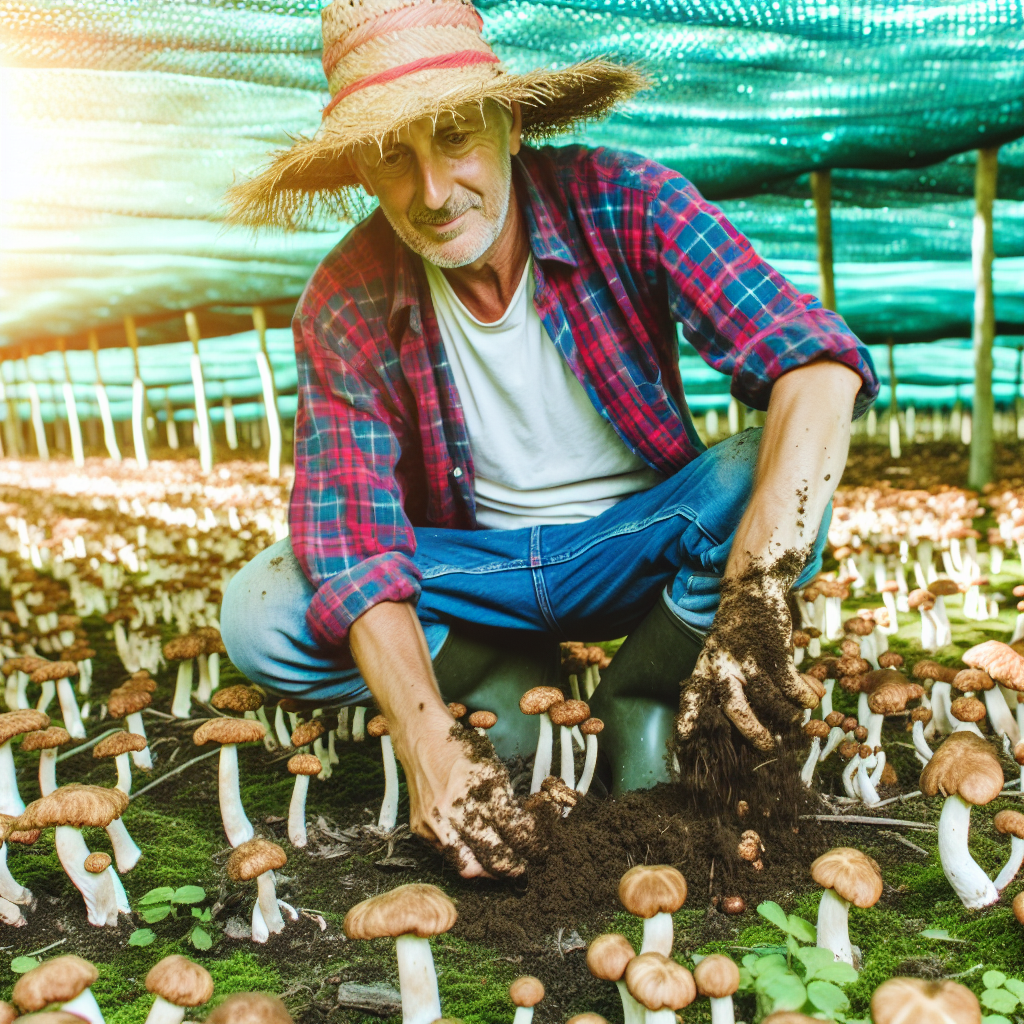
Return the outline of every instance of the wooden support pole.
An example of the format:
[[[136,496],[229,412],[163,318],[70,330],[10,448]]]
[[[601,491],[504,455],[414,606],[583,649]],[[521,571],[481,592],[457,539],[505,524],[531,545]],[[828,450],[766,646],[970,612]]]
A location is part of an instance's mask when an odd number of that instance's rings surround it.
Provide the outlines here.
[[[29,396],[32,423],[35,436],[38,456],[42,460],[49,461],[49,453],[44,424],[42,419],[40,401],[37,385],[31,377],[28,348],[26,346],[23,350],[23,358],[25,365],[27,387]]]
[[[975,211],[972,241],[972,258],[975,286],[973,329],[974,375],[974,393],[968,486],[979,490],[992,481],[994,470],[994,447],[993,348],[995,333],[995,319],[992,268],[994,255],[993,232],[993,206],[997,187],[998,148],[978,149],[975,180]]]
[[[91,330],[88,335],[88,342],[94,358],[95,374],[95,392],[103,428],[105,446],[111,459],[116,463],[120,463],[122,458],[117,441],[116,431],[112,417],[109,400],[101,374],[98,354],[99,350],[98,337],[95,331]]]
[[[820,286],[820,297],[823,307],[833,311],[837,310],[833,272],[833,252],[831,206],[831,170],[811,171],[810,179],[811,189],[815,209]]]
[[[263,388],[265,409],[269,432],[269,444],[268,467],[270,476],[276,478],[280,476],[282,449],[282,432],[277,400],[276,386],[266,342],[266,317],[262,307],[256,305],[252,310],[253,321],[260,343],[260,349],[257,355],[257,363]]]
[[[210,472],[213,464],[212,439],[212,432],[208,409],[199,348],[200,335],[198,323],[194,312],[188,311],[185,315],[186,328],[193,346],[193,353],[191,359],[191,368],[195,397],[195,405],[198,425],[200,462],[203,472]]]
[[[6,415],[4,421],[4,448],[6,457],[16,457],[20,455],[22,446],[20,442],[20,418],[16,403],[7,393],[6,382],[2,373],[2,363],[0,363],[0,401],[6,404]]]
[[[225,381],[221,383],[224,388],[223,409],[226,441],[230,450],[234,451],[238,449],[237,426],[233,410],[233,402],[231,397],[227,392],[227,382]]]
[[[148,468],[149,462],[148,448],[145,431],[145,387],[141,377],[138,350],[138,339],[134,319],[127,315],[124,319],[125,332],[134,357],[134,371],[132,389],[132,434],[136,460],[140,468],[144,469]]]
[[[67,358],[65,338],[59,337],[57,343],[62,357],[65,379],[63,386],[63,395],[67,412],[73,459],[76,466],[84,466],[84,451],[80,421]]]
[[[899,459],[902,453],[899,424],[897,396],[897,381],[895,367],[894,352],[895,346],[891,336],[888,341],[889,380],[890,386],[889,435],[890,454],[893,459]]]

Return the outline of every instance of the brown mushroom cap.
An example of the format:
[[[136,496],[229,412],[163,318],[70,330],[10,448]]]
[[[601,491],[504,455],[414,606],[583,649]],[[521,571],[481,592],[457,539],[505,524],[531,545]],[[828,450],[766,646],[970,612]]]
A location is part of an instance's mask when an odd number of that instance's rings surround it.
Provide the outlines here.
[[[306,722],[300,723],[292,733],[291,738],[292,745],[296,747],[308,746],[325,733],[325,727],[321,719],[314,718]]]
[[[929,591],[919,588],[911,591],[908,596],[908,607],[912,610],[916,610],[920,609],[925,610],[932,608],[934,605],[935,595]]]
[[[543,1000],[545,993],[544,987],[540,980],[532,976],[522,976],[515,980],[509,988],[509,998],[516,1007],[533,1007]]]
[[[994,688],[995,682],[984,670],[969,668],[958,672],[954,678],[952,686],[963,692],[969,692],[986,691]]]
[[[811,866],[811,876],[816,883],[824,888],[831,889],[842,898],[862,909],[872,907],[881,896],[883,887],[881,872],[878,863],[860,851],[852,848],[840,847],[827,852],[816,859]]]
[[[212,706],[219,710],[228,710],[241,713],[256,711],[264,705],[264,698],[262,693],[254,687],[239,684],[217,690],[213,695],[210,702]]]
[[[963,655],[962,660],[966,665],[986,671],[992,678],[1008,688],[1018,691],[1024,691],[1024,657],[1009,645],[996,640],[990,640],[971,648]]]
[[[873,631],[874,627],[872,622],[865,618],[858,616],[846,620],[843,624],[843,628],[846,633],[864,637],[870,635]]]
[[[249,881],[270,870],[278,870],[288,862],[283,849],[277,844],[257,837],[239,845],[233,850],[227,861],[227,874],[232,881]]]
[[[101,874],[109,868],[111,863],[111,858],[108,854],[101,852],[93,852],[84,860],[84,866],[86,871],[92,874]]]
[[[34,731],[25,735],[20,747],[24,751],[40,751],[46,749],[53,749],[65,745],[71,741],[70,734],[64,728],[52,726],[46,729]]]
[[[923,687],[901,677],[901,680],[889,680],[882,683],[873,690],[868,698],[869,709],[876,714],[891,715],[904,711],[909,700],[920,698],[924,692]],[[894,670],[881,670],[888,673]]]
[[[295,1024],[282,1001],[278,997],[262,993],[239,993],[229,997],[206,1017],[206,1024]]]
[[[1002,810],[996,814],[993,820],[993,825],[1000,834],[1009,834],[1024,840],[1024,814],[1013,810]]]
[[[578,726],[590,716],[589,706],[585,701],[569,699],[552,704],[547,710],[553,725],[564,727]]]
[[[586,960],[587,966],[592,975],[601,980],[616,982],[622,979],[627,965],[636,955],[632,945],[623,935],[616,933],[606,933],[593,940],[588,948]]]
[[[124,718],[131,714],[137,713],[141,711],[152,703],[152,699],[149,693],[143,690],[126,689],[125,687],[120,687],[110,692],[108,699],[108,711],[112,718]]]
[[[693,976],[699,995],[711,998],[725,998],[731,996],[737,991],[740,980],[738,967],[730,957],[720,954],[714,954],[704,958],[694,969]]]
[[[807,633],[801,630],[794,630],[792,634],[791,641],[792,646],[797,649],[803,649],[809,646],[811,638]]]
[[[343,927],[348,938],[362,940],[411,934],[422,939],[447,932],[455,923],[458,914],[452,901],[436,886],[420,883],[410,883],[365,900],[351,908],[344,919]]]
[[[696,997],[697,992],[693,977],[688,970],[669,958],[657,952],[647,952],[634,957],[626,967],[625,979],[629,993],[646,1008],[653,1011],[665,1009],[678,1010],[688,1006]]]
[[[567,1021],[567,1024],[608,1024],[607,1019],[595,1012],[589,1011],[580,1014],[576,1014]]]
[[[30,676],[30,682],[35,683],[62,680],[77,675],[79,671],[78,664],[72,661],[58,661],[56,662],[49,662],[35,669]]]
[[[1014,759],[1018,765],[1024,765],[1024,741],[1019,741],[1013,749],[1013,755]]]
[[[45,729],[49,724],[50,720],[47,715],[36,710],[26,709],[10,712],[0,713],[0,744],[5,743],[14,737],[26,733]]]
[[[116,757],[126,753],[143,751],[147,746],[147,741],[143,736],[125,731],[118,731],[100,741],[93,750],[93,758],[100,759]]]
[[[600,734],[604,728],[604,724],[602,720],[598,718],[592,717],[584,721],[580,726],[581,733],[585,736]]]
[[[129,802],[128,796],[120,790],[103,787],[71,783],[60,787],[50,794],[30,803],[10,827],[12,831],[25,831],[59,826],[86,827],[105,827],[127,809]]]
[[[7,831],[17,820],[16,816],[0,813],[0,835],[5,842],[11,842],[22,845],[32,845],[40,838],[41,830],[35,829],[20,831]]]
[[[118,689],[128,692],[133,691],[152,693],[156,691],[157,685],[146,670],[141,670],[131,675]]]
[[[948,1021],[957,1024],[981,1024],[981,1010],[977,997],[966,987],[949,980],[937,981],[898,977],[886,981],[875,990],[870,1005],[872,1020],[877,1024],[895,1024],[910,1020],[922,1024],[941,1024]]]
[[[214,991],[213,981],[208,971],[187,958],[176,954],[165,957],[150,969],[145,980],[146,990],[179,1007],[192,1007],[199,1006],[209,1001]]]
[[[824,738],[829,734],[830,728],[828,724],[822,720],[810,719],[803,728],[805,733],[812,738]]]
[[[0,1024],[12,1024],[18,1015],[16,1010],[11,1004],[4,1002],[0,1002]],[[72,1015],[66,1015],[69,1017]]]
[[[520,699],[519,706],[522,713],[528,715],[535,715],[547,712],[551,705],[564,700],[563,692],[554,687],[540,686],[528,690]]]
[[[922,771],[919,784],[925,796],[934,796],[940,793],[944,796],[957,795],[970,804],[983,806],[996,798],[1002,790],[1004,780],[1001,766],[992,745],[968,730],[953,732],[935,751],[932,757]]]
[[[960,592],[960,588],[956,582],[947,578],[939,578],[929,583],[929,591],[937,597],[951,596]]]
[[[895,651],[887,650],[880,655],[877,660],[881,668],[899,669],[904,663],[903,657]]]
[[[468,710],[465,704],[457,702],[450,702],[447,706],[449,711],[454,718],[458,719],[464,717]]]
[[[841,726],[846,717],[843,712],[834,710],[827,715],[824,720],[831,728],[836,728]]]
[[[317,775],[323,770],[323,766],[319,758],[311,754],[305,754],[301,753],[295,755],[288,760],[287,765],[287,769],[291,774],[309,776]]]
[[[871,665],[863,657],[845,655],[839,659],[836,668],[841,676],[857,676],[865,674],[871,671]]]
[[[1024,889],[1014,897],[1012,904],[1012,908],[1014,915],[1019,923],[1024,925]]]
[[[930,708],[916,707],[910,712],[910,718],[912,722],[920,721],[926,724],[931,721],[933,714]]]
[[[738,915],[746,912],[746,903],[743,897],[736,895],[723,897],[720,904],[720,908],[722,912],[728,915]]]
[[[857,729],[859,724],[857,718],[853,716],[845,716],[841,725],[844,732],[851,733]]]
[[[468,724],[473,728],[491,729],[498,721],[498,717],[494,712],[482,710],[471,713],[468,719]]]
[[[675,913],[686,902],[687,886],[684,876],[676,868],[666,865],[636,865],[625,873],[620,880],[618,892],[621,903],[631,913],[646,920],[660,913]]]
[[[951,702],[950,709],[950,714],[959,721],[968,722],[977,722],[983,720],[986,715],[985,705],[975,697],[961,697]]]
[[[13,1000],[24,1012],[40,1011],[52,1003],[70,1002],[98,979],[98,971],[91,963],[76,955],[65,955],[46,961],[22,975],[15,984],[12,995]]]
[[[194,634],[190,634],[174,638],[163,646],[163,652],[165,659],[169,661],[180,661],[194,659],[205,652],[205,644],[202,638]]]
[[[380,738],[390,734],[389,723],[384,715],[376,715],[366,723],[365,728],[367,735],[373,738]],[[293,743],[297,746],[305,744],[294,743],[294,733],[293,735]]]
[[[922,679],[929,678],[939,682],[952,684],[954,680],[958,670],[939,664],[933,660],[924,659],[915,664],[911,674],[915,678]]]
[[[225,717],[207,720],[193,733],[193,740],[196,745],[203,745],[214,742],[224,745],[251,742],[262,740],[266,733],[265,727],[258,721]]]

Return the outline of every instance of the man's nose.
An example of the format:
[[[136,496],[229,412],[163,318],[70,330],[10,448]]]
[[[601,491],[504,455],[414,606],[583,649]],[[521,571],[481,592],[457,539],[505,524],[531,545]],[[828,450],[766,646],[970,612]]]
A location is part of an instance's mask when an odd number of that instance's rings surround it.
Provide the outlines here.
[[[450,197],[452,189],[451,178],[445,161],[432,160],[428,158],[420,161],[420,172],[422,187],[422,197],[424,205],[430,210],[438,210],[444,207]]]

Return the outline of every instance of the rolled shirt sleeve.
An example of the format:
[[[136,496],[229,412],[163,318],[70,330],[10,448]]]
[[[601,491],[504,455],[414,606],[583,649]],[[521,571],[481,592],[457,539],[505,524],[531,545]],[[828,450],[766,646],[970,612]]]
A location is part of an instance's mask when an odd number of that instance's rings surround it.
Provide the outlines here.
[[[718,208],[704,200],[686,178],[674,177],[662,182],[648,214],[662,268],[667,278],[671,313],[688,341],[709,365],[731,377],[731,394],[751,408],[766,409],[774,381],[789,371],[824,357],[849,366],[863,381],[855,403],[855,417],[865,413],[877,396],[879,384],[868,350],[837,313],[825,309],[817,298],[800,292],[756,253],[749,240],[736,229]]]

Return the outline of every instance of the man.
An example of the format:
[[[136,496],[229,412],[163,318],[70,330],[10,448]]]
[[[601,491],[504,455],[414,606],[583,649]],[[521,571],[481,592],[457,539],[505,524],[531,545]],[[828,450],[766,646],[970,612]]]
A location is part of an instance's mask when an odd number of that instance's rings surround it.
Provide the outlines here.
[[[239,220],[293,224],[317,204],[351,210],[353,186],[380,203],[321,263],[299,303],[294,320],[299,383],[291,537],[264,552],[234,579],[225,598],[221,624],[230,655],[247,676],[278,692],[322,703],[376,703],[386,718],[407,779],[413,830],[451,853],[464,876],[520,873],[531,822],[496,763],[482,761],[459,740],[446,699],[497,712],[497,751],[525,750],[536,723],[517,712],[522,691],[558,679],[551,657],[559,639],[628,637],[592,698],[615,790],[651,785],[665,777],[665,746],[674,726],[683,745],[703,716],[724,714],[754,746],[766,751],[819,692],[792,667],[787,592],[819,569],[831,496],[844,468],[851,417],[871,403],[878,388],[868,354],[839,318],[796,290],[755,255],[749,243],[678,174],[634,155],[577,147],[533,149],[522,142],[599,114],[643,85],[634,71],[598,61],[557,72],[508,75],[480,35],[481,21],[468,2],[336,2],[324,11],[324,62],[333,96],[320,134],[280,156],[267,172],[233,192]],[[731,375],[733,395],[768,412],[766,424],[705,451],[687,411],[677,363],[676,325],[710,364]]]

